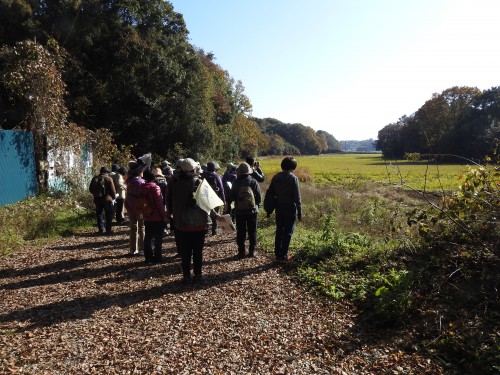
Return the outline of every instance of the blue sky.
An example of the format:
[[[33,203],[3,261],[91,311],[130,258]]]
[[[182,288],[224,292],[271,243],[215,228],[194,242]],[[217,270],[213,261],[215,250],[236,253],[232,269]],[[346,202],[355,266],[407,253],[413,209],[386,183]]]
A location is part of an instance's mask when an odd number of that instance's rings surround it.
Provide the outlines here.
[[[236,80],[241,80],[253,107],[253,115],[260,118],[271,117],[287,123],[300,123],[318,130],[327,130],[339,140],[376,139],[378,131],[386,125],[418,110],[432,95],[454,86],[472,86],[483,90],[500,85],[500,0],[312,0],[308,1],[288,0],[170,0],[176,11],[183,14],[192,44],[215,55],[216,62]]]

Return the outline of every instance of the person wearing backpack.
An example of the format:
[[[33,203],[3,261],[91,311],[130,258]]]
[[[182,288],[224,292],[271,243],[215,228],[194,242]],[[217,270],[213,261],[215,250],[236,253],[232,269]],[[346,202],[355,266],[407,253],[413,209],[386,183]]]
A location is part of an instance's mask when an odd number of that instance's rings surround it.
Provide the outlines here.
[[[273,211],[276,211],[276,216],[275,251],[276,260],[280,262],[285,262],[290,259],[289,252],[289,246],[294,230],[296,217],[300,223],[302,221],[301,200],[301,196],[298,179],[293,173],[297,166],[296,160],[292,157],[285,157],[281,163],[282,172],[277,173],[272,179],[264,199],[264,208],[269,218]]]
[[[202,275],[203,251],[205,236],[208,228],[209,220],[209,215],[197,206],[194,195],[198,186],[201,182],[196,173],[197,163],[191,158],[179,160],[180,172],[175,182],[169,185],[167,192],[167,217],[172,217],[174,222],[177,247],[180,252],[183,277],[182,284],[189,284],[193,282],[201,284],[206,283]],[[191,258],[193,265],[194,279],[191,275]],[[211,215],[215,218],[216,214],[212,210]]]
[[[206,180],[217,195],[225,204],[226,201],[224,187],[221,178],[217,172],[220,168],[217,162],[212,161],[207,162],[207,170],[201,175]],[[212,220],[212,224],[211,231],[212,235],[216,235],[217,231],[217,220]],[[220,212],[218,207],[214,209],[216,212]]]
[[[91,181],[89,187],[89,192],[93,195],[96,213],[98,232],[100,234],[112,234],[113,203],[116,197],[116,190],[112,179],[109,175],[110,171],[106,166],[101,167],[99,175],[94,176]],[[103,212],[104,214],[105,222],[103,219]]]
[[[258,210],[261,199],[261,191],[258,182],[251,176],[252,172],[252,168],[246,163],[241,163],[236,170],[237,178],[233,184],[228,199],[229,208],[234,201],[234,207],[233,212],[236,218],[237,240],[238,252],[237,256],[239,260],[245,257],[245,240],[248,232],[249,242],[249,257],[255,256],[255,250],[257,239],[257,222]]]
[[[130,255],[144,255],[144,219],[137,212],[136,208],[141,197],[141,187],[145,182],[142,177],[144,171],[151,166],[151,156],[147,154],[134,161],[129,161],[128,166],[129,170],[128,177],[126,182],[127,186],[127,192],[125,202],[125,207],[127,210],[129,218],[130,234],[129,245]]]
[[[154,168],[148,168],[143,173],[143,177],[145,182],[140,188],[140,196],[145,198],[149,210],[143,210],[143,216],[145,229],[144,242],[144,254],[146,263],[159,263],[162,259],[162,241],[166,217],[166,213],[160,186],[155,182],[156,174]],[[152,244],[154,240],[154,254]]]

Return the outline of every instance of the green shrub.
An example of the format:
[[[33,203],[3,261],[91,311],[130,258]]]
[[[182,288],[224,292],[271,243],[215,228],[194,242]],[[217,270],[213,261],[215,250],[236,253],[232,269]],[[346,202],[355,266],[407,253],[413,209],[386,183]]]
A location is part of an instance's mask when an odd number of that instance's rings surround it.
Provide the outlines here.
[[[494,251],[500,242],[500,189],[497,181],[499,175],[498,171],[492,173],[482,167],[471,169],[462,177],[463,181],[457,192],[443,198],[441,206],[433,205],[427,210],[415,210],[409,215],[408,222],[410,226],[417,225],[419,233],[425,242],[441,249],[450,248],[457,248],[457,246],[471,247],[488,252]]]
[[[393,268],[387,273],[382,273],[378,272],[374,274],[374,282],[379,285],[382,284],[375,292],[375,296],[377,297],[376,310],[378,316],[381,321],[398,321],[404,317],[412,303],[411,296],[413,280],[412,272],[407,270],[396,270]]]
[[[0,207],[0,254],[3,255],[16,251],[22,247],[25,241],[54,238],[56,236],[73,234],[76,231],[90,226],[93,220],[93,215],[91,211],[84,208],[74,199],[75,195],[55,197],[41,195],[37,197],[30,197],[15,204]]]

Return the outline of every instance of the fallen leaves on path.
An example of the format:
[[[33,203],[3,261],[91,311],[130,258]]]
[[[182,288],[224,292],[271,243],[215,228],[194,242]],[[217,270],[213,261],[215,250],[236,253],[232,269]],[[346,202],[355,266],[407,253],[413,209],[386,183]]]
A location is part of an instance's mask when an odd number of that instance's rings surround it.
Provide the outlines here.
[[[439,373],[439,368],[413,353],[406,353],[381,343],[352,342],[353,324],[348,306],[335,306],[314,297],[294,284],[268,256],[259,253],[257,257],[236,260],[237,249],[234,236],[226,235],[208,236],[204,252],[204,273],[207,278],[207,285],[181,285],[180,260],[176,257],[173,237],[164,237],[164,262],[156,265],[146,265],[141,257],[128,257],[127,227],[117,227],[116,235],[105,237],[89,233],[61,239],[43,248],[30,247],[0,259],[0,373],[61,374],[131,373],[146,374],[304,374],[423,373],[430,370]]]

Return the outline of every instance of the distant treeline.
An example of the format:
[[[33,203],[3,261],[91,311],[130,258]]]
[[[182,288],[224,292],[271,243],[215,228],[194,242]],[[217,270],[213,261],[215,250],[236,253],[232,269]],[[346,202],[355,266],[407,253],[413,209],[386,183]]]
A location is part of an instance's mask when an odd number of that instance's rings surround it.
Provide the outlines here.
[[[404,116],[395,123],[389,124],[378,132],[377,149],[382,151],[383,155],[388,158],[400,158],[407,154],[459,155],[463,157],[481,160],[489,156],[498,155],[498,149],[500,137],[500,87],[495,87],[484,91],[470,87],[452,87],[439,94],[434,94],[420,109],[410,116]]]
[[[252,106],[241,81],[235,81],[228,72],[215,62],[215,56],[190,44],[183,16],[175,11],[171,3],[162,0],[98,1],[2,1],[0,6],[0,127],[6,129],[21,128],[30,130],[36,127],[44,130],[47,125],[56,132],[59,123],[67,122],[95,132],[101,129],[108,129],[118,145],[131,146],[136,156],[148,151],[159,157],[172,159],[183,156],[190,156],[199,160],[233,160],[247,154],[314,154],[339,150],[339,143],[331,134],[299,124],[285,124],[273,119],[256,119],[251,116]],[[57,88],[50,77],[62,77]],[[60,106],[57,98],[64,98]]]

